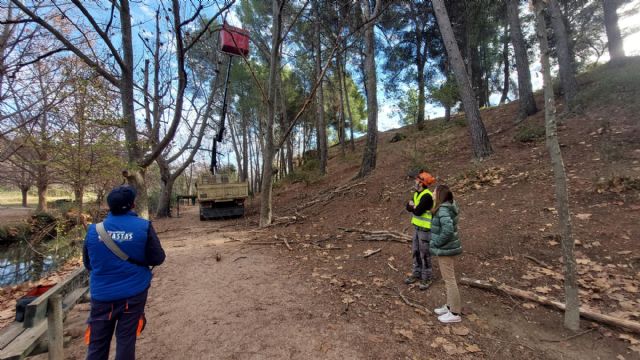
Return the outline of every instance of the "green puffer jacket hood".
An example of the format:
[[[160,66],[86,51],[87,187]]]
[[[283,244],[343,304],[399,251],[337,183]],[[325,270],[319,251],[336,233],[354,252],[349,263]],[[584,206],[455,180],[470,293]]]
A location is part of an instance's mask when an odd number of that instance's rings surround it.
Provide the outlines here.
[[[438,208],[437,213],[433,215],[431,229],[431,238],[429,246],[431,254],[437,256],[449,256],[458,255],[462,253],[461,243],[458,236],[458,230],[457,226],[459,209],[456,203],[445,202]]]

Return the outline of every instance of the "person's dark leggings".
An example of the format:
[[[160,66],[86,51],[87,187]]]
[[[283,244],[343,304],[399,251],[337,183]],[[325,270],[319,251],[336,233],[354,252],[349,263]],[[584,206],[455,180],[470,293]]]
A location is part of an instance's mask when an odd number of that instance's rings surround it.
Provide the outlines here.
[[[91,309],[85,341],[88,345],[87,360],[107,360],[109,356],[110,344],[115,329],[116,339],[116,360],[131,360],[135,359],[135,348],[136,338],[141,332],[145,324],[144,312],[147,296],[147,289],[144,292],[126,299],[109,302],[103,302],[91,300]]]
[[[433,275],[432,272],[432,267],[429,249],[429,243],[431,235],[430,231],[423,231],[416,227],[412,243],[413,265],[413,276],[421,280],[431,280]]]

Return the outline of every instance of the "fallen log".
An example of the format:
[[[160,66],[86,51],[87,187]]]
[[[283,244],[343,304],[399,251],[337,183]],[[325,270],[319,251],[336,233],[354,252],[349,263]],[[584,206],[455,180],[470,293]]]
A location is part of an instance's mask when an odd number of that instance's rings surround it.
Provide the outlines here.
[[[505,284],[493,284],[487,281],[465,278],[461,278],[459,283],[469,286],[490,291],[499,292],[549,306],[562,311],[565,311],[565,304],[556,300],[551,299],[544,296],[538,295],[532,292],[512,287]],[[580,307],[580,316],[584,318],[608,325],[618,327],[631,332],[640,333],[640,322],[633,321],[614,317],[609,315],[599,313],[589,308]]]
[[[281,241],[261,241],[259,242],[243,242],[243,245],[279,245],[284,243]],[[288,241],[289,244],[293,244],[297,243],[297,241]]]
[[[283,238],[283,241],[286,246],[287,247],[289,251],[293,251],[293,249],[289,244],[286,238]]]
[[[340,227],[337,229],[347,232],[351,232],[363,234],[362,239],[368,241],[394,241],[404,243],[410,242],[413,239],[409,235],[394,231],[374,230],[368,230],[356,228],[348,228]]]
[[[544,262],[532,256],[528,255],[524,255],[524,258],[528,259],[540,266],[545,268],[552,269],[552,267]]]
[[[294,209],[297,214],[300,211],[305,210],[319,203],[327,202],[333,199],[336,195],[341,194],[350,190],[356,187],[366,185],[366,182],[357,182],[359,183],[347,184],[343,185],[336,188],[327,192],[321,194],[317,197],[310,201],[304,204],[298,206]]]
[[[367,258],[382,251],[382,248],[377,248],[379,249],[373,250],[371,251],[366,253],[364,256],[364,258]]]

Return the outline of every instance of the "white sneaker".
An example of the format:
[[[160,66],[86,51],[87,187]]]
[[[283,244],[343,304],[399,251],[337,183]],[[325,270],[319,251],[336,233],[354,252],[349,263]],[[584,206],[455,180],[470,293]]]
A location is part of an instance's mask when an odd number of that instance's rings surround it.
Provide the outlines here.
[[[461,321],[461,317],[459,315],[455,315],[449,311],[446,311],[448,312],[444,314],[439,316],[438,319],[440,322],[445,323],[456,323]]]
[[[434,309],[434,313],[438,315],[443,315],[450,311],[449,310],[448,304],[447,306],[446,304],[441,307]]]

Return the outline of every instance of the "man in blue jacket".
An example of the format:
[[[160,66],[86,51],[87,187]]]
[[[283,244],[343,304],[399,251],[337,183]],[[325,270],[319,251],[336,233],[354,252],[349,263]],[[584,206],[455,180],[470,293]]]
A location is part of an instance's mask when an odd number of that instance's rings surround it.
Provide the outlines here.
[[[96,223],[88,227],[83,249],[83,262],[90,275],[91,310],[85,340],[88,345],[87,360],[108,360],[111,340],[115,331],[117,343],[116,350],[116,360],[135,359],[135,349],[136,337],[140,335],[146,322],[144,309],[152,276],[150,267],[162,264],[165,258],[165,254],[155,231],[150,221],[141,218],[134,212],[136,192],[132,187],[118,186],[110,192],[107,198],[110,211],[103,223],[105,232],[128,258],[124,260],[110,249],[101,238]]]

